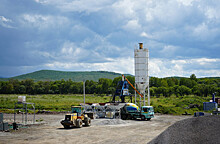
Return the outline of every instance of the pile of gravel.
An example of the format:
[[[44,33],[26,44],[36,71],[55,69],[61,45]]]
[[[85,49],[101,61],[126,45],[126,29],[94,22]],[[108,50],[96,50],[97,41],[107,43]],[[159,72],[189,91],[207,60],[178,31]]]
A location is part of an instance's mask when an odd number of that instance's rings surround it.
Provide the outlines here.
[[[94,125],[115,125],[124,124],[128,123],[120,119],[99,119],[91,123]]]
[[[162,133],[150,142],[148,144],[197,144],[215,144],[220,143],[220,115],[215,115],[213,116],[195,117],[187,119],[182,120],[175,123],[169,127]]]

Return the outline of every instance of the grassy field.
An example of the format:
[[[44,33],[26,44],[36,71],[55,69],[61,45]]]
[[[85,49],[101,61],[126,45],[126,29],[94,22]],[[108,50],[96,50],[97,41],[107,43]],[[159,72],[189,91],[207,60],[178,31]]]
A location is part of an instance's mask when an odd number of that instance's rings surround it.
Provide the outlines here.
[[[151,104],[154,108],[155,112],[159,113],[168,114],[173,114],[178,115],[182,114],[186,112],[192,114],[197,111],[202,111],[203,107],[203,102],[208,102],[211,98],[212,97],[208,97],[204,98],[205,97],[190,96],[178,97],[172,96],[167,98],[163,97],[158,98],[154,97],[151,98]],[[26,97],[26,101],[31,103],[35,103],[35,106],[37,110],[59,111],[69,111],[71,105],[78,105],[83,102],[83,95],[50,95],[46,94],[48,95],[25,95]],[[1,94],[0,97],[0,112],[13,112],[14,105],[17,100],[19,95],[6,95]],[[86,103],[102,103],[111,101],[109,96],[100,96],[86,95]],[[190,103],[191,104],[195,104],[200,106],[197,108],[189,108]],[[20,107],[22,106],[21,104]]]
[[[70,106],[73,105],[80,105],[80,103],[83,103],[84,99],[83,100],[83,95],[50,95],[46,94],[48,95],[23,95],[21,96],[26,96],[26,102],[33,103],[35,103],[35,108],[38,110],[60,111],[66,111],[70,110]],[[5,95],[0,95],[0,111],[2,111],[6,109],[12,109],[14,108],[14,104],[17,102],[18,98],[19,95],[7,95],[3,94]],[[86,103],[90,103],[105,102],[109,101],[110,97],[104,96],[98,96],[86,95]]]

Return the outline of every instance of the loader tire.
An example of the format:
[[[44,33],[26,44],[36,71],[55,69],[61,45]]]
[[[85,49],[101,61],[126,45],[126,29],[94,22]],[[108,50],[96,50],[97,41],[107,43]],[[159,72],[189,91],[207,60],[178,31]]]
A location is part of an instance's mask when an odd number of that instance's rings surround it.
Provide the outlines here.
[[[67,125],[64,125],[64,129],[67,129],[71,127]]]
[[[147,121],[151,120],[151,118],[147,118]]]
[[[121,115],[121,119],[124,120],[128,119],[127,118],[127,116],[125,115]]]
[[[77,119],[76,123],[76,127],[79,128],[81,128],[83,123],[81,119]]]
[[[90,126],[91,124],[91,119],[88,117],[89,118],[85,119],[85,126]]]

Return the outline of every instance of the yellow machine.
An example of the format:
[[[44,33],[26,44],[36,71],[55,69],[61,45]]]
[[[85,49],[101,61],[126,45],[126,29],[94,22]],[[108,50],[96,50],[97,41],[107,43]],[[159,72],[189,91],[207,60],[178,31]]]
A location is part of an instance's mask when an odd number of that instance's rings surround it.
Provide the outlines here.
[[[86,115],[88,114],[83,114],[82,111],[82,107],[80,106],[72,106],[71,109],[72,113],[71,114],[67,114],[65,115],[65,119],[61,121],[61,124],[65,127],[63,128],[67,128],[74,127],[81,128],[83,124],[86,126],[90,126],[91,124],[91,119]]]

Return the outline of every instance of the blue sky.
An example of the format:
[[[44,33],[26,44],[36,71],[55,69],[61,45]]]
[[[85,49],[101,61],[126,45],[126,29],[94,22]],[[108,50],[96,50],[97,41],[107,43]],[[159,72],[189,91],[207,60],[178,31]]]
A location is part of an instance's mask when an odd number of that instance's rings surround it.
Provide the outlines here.
[[[144,47],[149,49],[150,53],[149,71],[151,76],[161,77],[174,76],[184,76],[188,77],[194,73],[197,77],[216,76],[220,76],[220,3],[216,0],[140,0],[136,1],[130,0],[60,0],[0,0],[0,76],[5,77],[9,77],[44,69],[68,71],[110,71],[124,73],[134,74],[134,49],[140,41],[144,43]]]

